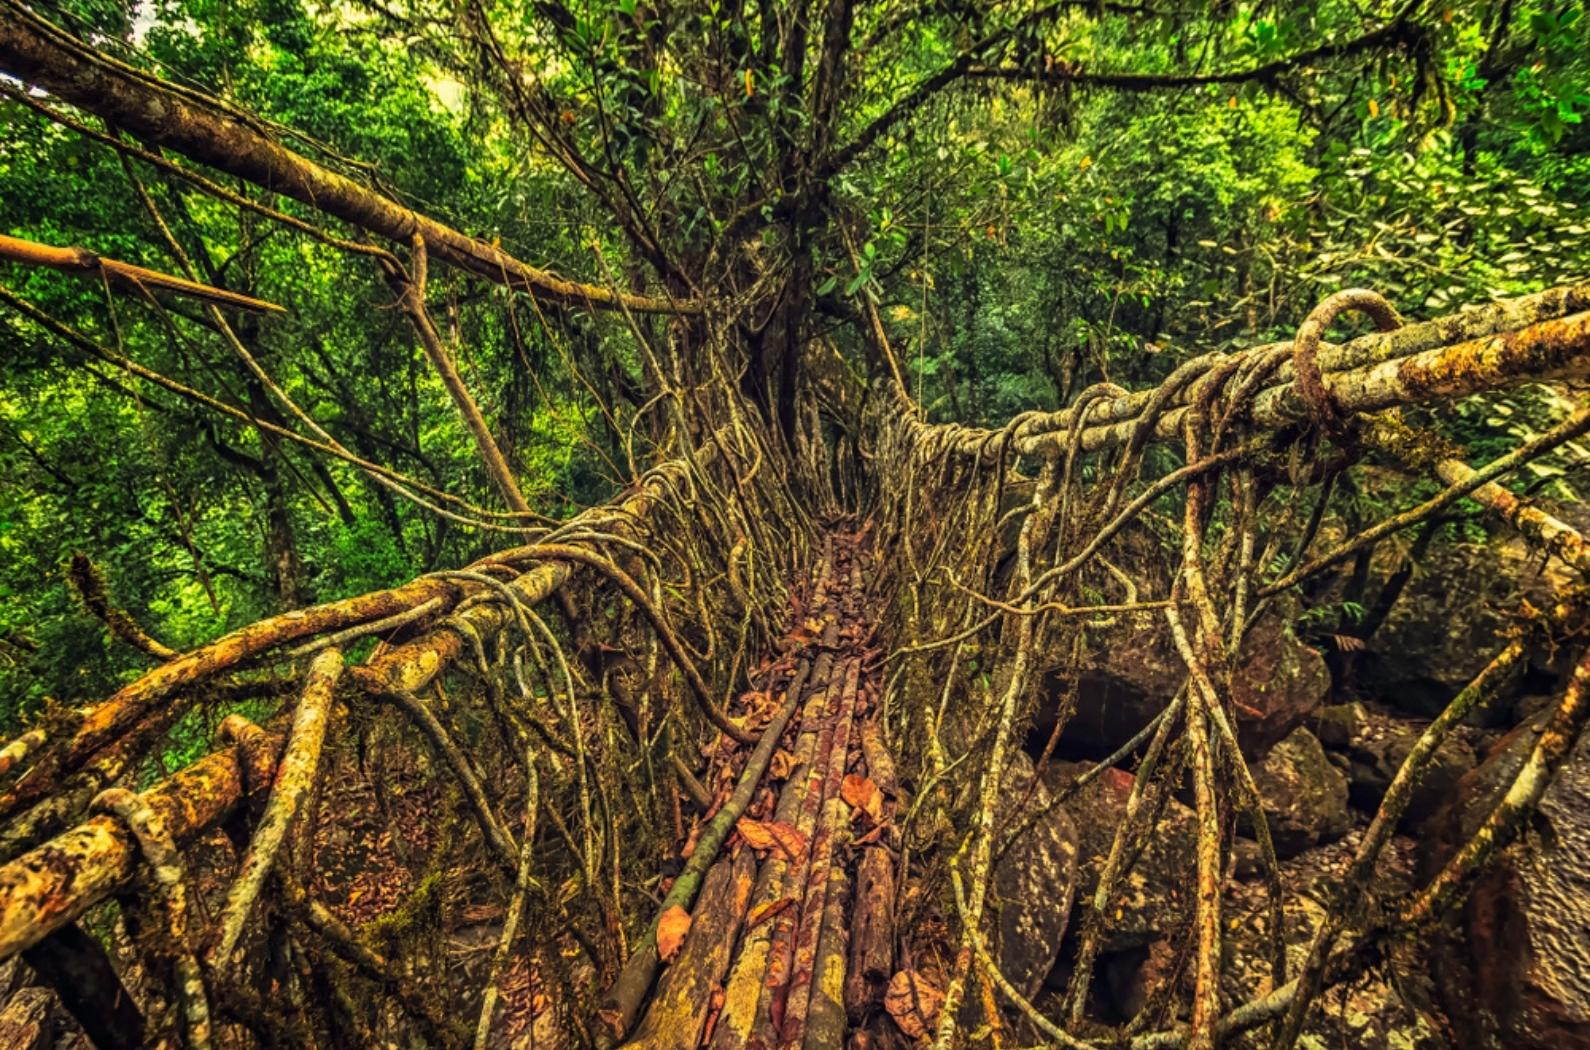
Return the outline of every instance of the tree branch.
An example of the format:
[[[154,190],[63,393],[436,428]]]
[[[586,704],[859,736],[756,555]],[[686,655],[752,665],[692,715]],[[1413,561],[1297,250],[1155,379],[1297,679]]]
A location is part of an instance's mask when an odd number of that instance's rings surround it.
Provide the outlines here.
[[[570,281],[522,261],[286,148],[254,125],[232,114],[222,103],[142,73],[65,34],[15,0],[0,0],[0,70],[50,92],[154,145],[167,147],[196,161],[314,207],[374,233],[405,243],[421,234],[434,255],[481,278],[561,302],[594,308],[677,314],[702,312],[702,304],[635,295]]]
[[[970,77],[1060,83],[1071,83],[1133,91],[1165,90],[1212,84],[1271,82],[1288,71],[1370,51],[1413,48],[1424,39],[1424,32],[1404,16],[1348,41],[1327,44],[1247,69],[1207,74],[1182,74],[1089,73],[1061,62],[1045,68],[986,65],[979,61],[980,55],[1015,35],[1016,27],[992,36],[968,49],[936,73],[922,81],[864,129],[848,145],[838,150],[824,172],[830,176],[848,166],[887,132],[913,115],[928,99],[959,80]]]

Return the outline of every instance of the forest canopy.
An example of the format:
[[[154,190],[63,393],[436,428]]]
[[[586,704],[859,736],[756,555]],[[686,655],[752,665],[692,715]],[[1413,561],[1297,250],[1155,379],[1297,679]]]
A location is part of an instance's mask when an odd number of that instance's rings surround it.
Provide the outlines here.
[[[1141,387],[1193,354],[1285,335],[1331,290],[1371,286],[1416,316],[1549,285],[1587,271],[1590,79],[1581,4],[1299,5],[880,4],[853,12],[834,98],[816,99],[780,20],[804,21],[799,9],[674,5],[303,4],[47,3],[36,10],[116,56],[253,112],[297,148],[522,259],[596,284],[774,301],[762,288],[803,280],[813,319],[857,369],[868,369],[857,296],[876,300],[912,386],[932,417],[983,423],[1062,403],[1095,378]],[[62,570],[73,551],[87,552],[119,586],[136,617],[179,649],[278,608],[394,583],[483,552],[483,540],[383,491],[351,470],[78,362],[42,328],[5,311],[3,674],[13,720],[51,696],[95,695],[137,664],[79,615]],[[204,190],[51,116],[115,133],[13,80],[4,86],[0,198],[5,232],[176,272],[171,237],[203,279],[289,307],[242,336],[286,393],[350,449],[480,503],[494,498],[466,434],[406,328],[379,268]],[[547,317],[464,274],[437,268],[432,289],[473,389],[536,509],[559,516],[627,480],[597,397],[623,416],[646,404],[644,368],[622,316]],[[6,288],[99,342],[271,419],[281,412],[193,308],[109,302],[96,284],[43,271],[12,271]],[[232,191],[319,224],[315,210],[232,184]],[[1520,437],[1542,421],[1539,406],[1521,405],[1500,432]],[[1492,409],[1467,410],[1483,439]]]

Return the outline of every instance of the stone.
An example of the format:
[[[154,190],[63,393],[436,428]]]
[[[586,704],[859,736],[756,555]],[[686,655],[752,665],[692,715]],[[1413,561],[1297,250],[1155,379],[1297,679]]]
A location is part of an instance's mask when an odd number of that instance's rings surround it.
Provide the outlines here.
[[[1524,599],[1544,608],[1551,602],[1558,567],[1554,559],[1541,574],[1539,560],[1516,536],[1479,543],[1436,544],[1425,554],[1388,616],[1354,660],[1354,680],[1368,695],[1415,715],[1434,717],[1492,658],[1501,647]],[[1528,678],[1561,674],[1550,653],[1534,653],[1529,662],[1536,672],[1532,677],[1521,668],[1500,689],[1489,709],[1503,713]]]
[[[1318,739],[1305,728],[1297,728],[1251,770],[1261,796],[1273,843],[1280,858],[1289,858],[1323,842],[1333,841],[1347,832],[1351,823],[1348,807],[1348,779],[1328,759]]]
[[[1368,716],[1363,703],[1354,702],[1321,706],[1309,723],[1314,735],[1324,747],[1334,750],[1346,750],[1362,732]]]
[[[1166,801],[1158,826],[1148,834],[1131,872],[1118,879],[1101,951],[1116,951],[1147,944],[1178,928],[1192,899],[1192,886],[1187,874],[1194,868],[1195,818],[1191,809],[1172,798]],[[1101,872],[1135,780],[1131,773],[1111,768],[1065,801],[1078,835],[1076,887],[1077,925],[1090,909]],[[1057,791],[1093,765],[1088,763],[1052,762],[1044,774],[1048,786]]]
[[[1394,958],[1390,965],[1373,969],[1356,979],[1327,990],[1309,1013],[1296,1047],[1308,1050],[1331,1050],[1348,1047],[1382,1050],[1448,1050],[1450,1045],[1444,1035],[1444,1020],[1425,994],[1427,983],[1407,970],[1419,960]],[[1282,862],[1283,914],[1288,972],[1295,975],[1301,967],[1314,931],[1323,920],[1341,871],[1359,844],[1362,832],[1357,830],[1341,839]],[[1226,894],[1222,916],[1226,939],[1221,978],[1225,1002],[1240,1005],[1271,988],[1267,891],[1263,882],[1233,884]],[[1378,872],[1375,889],[1382,900],[1395,898],[1410,891],[1413,843],[1405,838],[1393,840]],[[1256,1047],[1267,1045],[1261,1033],[1231,1045]]]
[[[1025,813],[1038,813],[997,860],[993,869],[989,905],[996,917],[993,932],[995,951],[1003,975],[1028,998],[1034,996],[1053,967],[1069,924],[1075,893],[1079,836],[1075,824],[1065,808],[1053,804],[1048,788],[1042,780],[1033,785],[1033,762],[1020,752],[1013,755],[1000,800],[1001,827],[1012,829]]]
[[[1390,964],[1326,991],[1319,1006],[1308,1013],[1297,1047],[1309,1050],[1335,1050],[1342,1047],[1388,1050],[1448,1050],[1442,1015],[1431,1001],[1427,980],[1413,969],[1420,960],[1394,956]],[[1174,936],[1101,957],[1095,985],[1100,986],[1107,1019],[1156,1031],[1184,1021],[1192,978],[1185,944]],[[1222,903],[1221,999],[1228,1009],[1261,996],[1272,989],[1268,888],[1264,881],[1228,884]],[[1313,933],[1324,917],[1341,872],[1361,841],[1362,829],[1355,829],[1339,840],[1281,862],[1283,936],[1289,975],[1301,969]],[[1413,884],[1413,840],[1397,835],[1386,849],[1372,892],[1379,900],[1393,900],[1409,892]],[[1224,1044],[1232,1047],[1255,1048],[1269,1045],[1261,1028]],[[1151,1003],[1171,1010],[1176,1016],[1137,1017]]]
[[[1091,656],[1078,678],[1076,711],[1060,736],[1060,753],[1071,758],[1103,758],[1126,743],[1172,700],[1186,677],[1185,666],[1170,641],[1168,626],[1143,626],[1111,634],[1107,646]],[[1248,632],[1230,684],[1239,741],[1245,753],[1258,758],[1308,718],[1324,702],[1330,683],[1324,660],[1316,650],[1300,642],[1291,628],[1291,613],[1286,605],[1276,602]],[[1031,739],[1040,748],[1053,728],[1053,712],[1068,686],[1058,671],[1045,675],[1045,695]]]
[[[1424,730],[1424,725],[1391,717],[1379,712],[1369,711],[1358,733],[1343,750],[1348,759],[1349,798],[1353,806],[1372,812],[1378,807],[1396,773]],[[1399,823],[1401,830],[1416,834],[1452,796],[1460,779],[1478,762],[1473,748],[1464,740],[1460,728],[1443,740],[1418,784],[1414,788],[1408,806]]]
[[[1590,1047],[1590,736],[1583,735],[1543,797],[1538,813],[1522,834],[1477,881],[1465,905],[1435,951],[1435,964],[1451,1018],[1468,1047],[1516,1050],[1583,1050]],[[1432,875],[1485,818],[1534,747],[1543,718],[1510,732],[1459,784],[1448,806],[1433,822],[1423,865]]]

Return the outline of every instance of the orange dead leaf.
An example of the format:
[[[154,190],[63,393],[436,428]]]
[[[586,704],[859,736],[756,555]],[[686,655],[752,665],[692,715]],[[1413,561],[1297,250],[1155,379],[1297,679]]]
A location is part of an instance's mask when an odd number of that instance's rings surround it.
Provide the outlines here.
[[[788,860],[793,862],[801,856],[806,846],[806,837],[802,832],[787,823],[776,821],[757,821],[742,817],[736,824],[736,829],[744,840],[754,849],[763,850],[777,849]]]
[[[692,920],[690,914],[682,907],[675,905],[665,910],[659,918],[656,940],[659,958],[664,962],[670,962],[679,950],[690,927]]]
[[[721,984],[715,986],[709,1001],[709,1011],[707,1016],[699,1045],[705,1046],[711,1044],[714,1032],[723,1007],[726,1001],[726,990]]]
[[[892,977],[885,992],[884,1007],[905,1034],[914,1039],[920,1039],[936,1027],[937,1018],[944,999],[944,993],[913,970],[901,970]]]
[[[771,758],[769,768],[770,777],[775,780],[787,780],[793,771],[795,759],[792,753],[780,747]]]
[[[748,69],[744,71],[745,94],[748,99],[753,96],[754,88],[754,80],[752,71]]]
[[[852,808],[862,810],[875,822],[880,820],[882,815],[882,802],[880,793],[876,784],[870,777],[852,773],[845,776],[841,784],[841,796]]]

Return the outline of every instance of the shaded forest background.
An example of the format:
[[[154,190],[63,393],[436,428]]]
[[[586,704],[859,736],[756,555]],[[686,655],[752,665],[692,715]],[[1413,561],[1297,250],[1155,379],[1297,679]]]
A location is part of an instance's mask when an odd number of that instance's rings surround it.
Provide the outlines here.
[[[1024,4],[882,3],[857,13],[854,89],[832,119],[844,143],[975,42],[998,37],[985,66],[924,97],[826,182],[832,226],[798,245],[782,237],[766,164],[784,128],[812,117],[778,111],[776,75],[752,53],[735,69],[720,62],[738,8],[714,2],[667,10],[601,0],[572,17],[561,7],[492,14],[516,60],[531,62],[554,128],[628,175],[617,189],[672,258],[743,260],[746,275],[809,264],[821,332],[855,373],[867,372],[857,304],[874,300],[930,419],[989,423],[1063,404],[1092,381],[1151,386],[1190,355],[1290,336],[1313,305],[1336,288],[1367,285],[1419,318],[1590,273],[1590,30],[1582,3],[1308,4],[1062,4],[1040,20]],[[370,590],[478,557],[501,542],[403,502],[359,472],[129,382],[0,303],[0,725],[8,735],[47,699],[103,696],[144,664],[81,608],[65,572],[74,551],[89,555],[137,621],[178,651],[278,610]],[[644,289],[659,270],[538,130],[519,119],[464,4],[178,0],[135,5],[93,0],[36,5],[98,45],[279,123],[292,144],[536,265]],[[0,78],[0,231],[179,273],[173,238],[204,280],[288,306],[288,316],[240,319],[239,334],[295,402],[358,454],[489,506],[497,494],[378,268],[209,195],[43,116],[16,83]],[[435,316],[535,510],[560,518],[625,484],[648,405],[640,351],[624,318],[545,307],[437,266],[430,289]],[[270,421],[281,411],[193,305],[148,307],[71,276],[4,266],[0,285],[99,342]],[[1464,402],[1440,424],[1486,459],[1560,419],[1561,395],[1536,387]],[[1336,55],[1228,84],[1097,85],[1044,75],[1057,69],[1178,75],[1256,69],[1385,23],[1419,27],[1398,49]],[[1559,499],[1577,498],[1586,450],[1575,445],[1522,480]],[[162,760],[172,769],[204,747],[214,713],[193,713]],[[1334,509],[1378,497],[1344,485]]]

